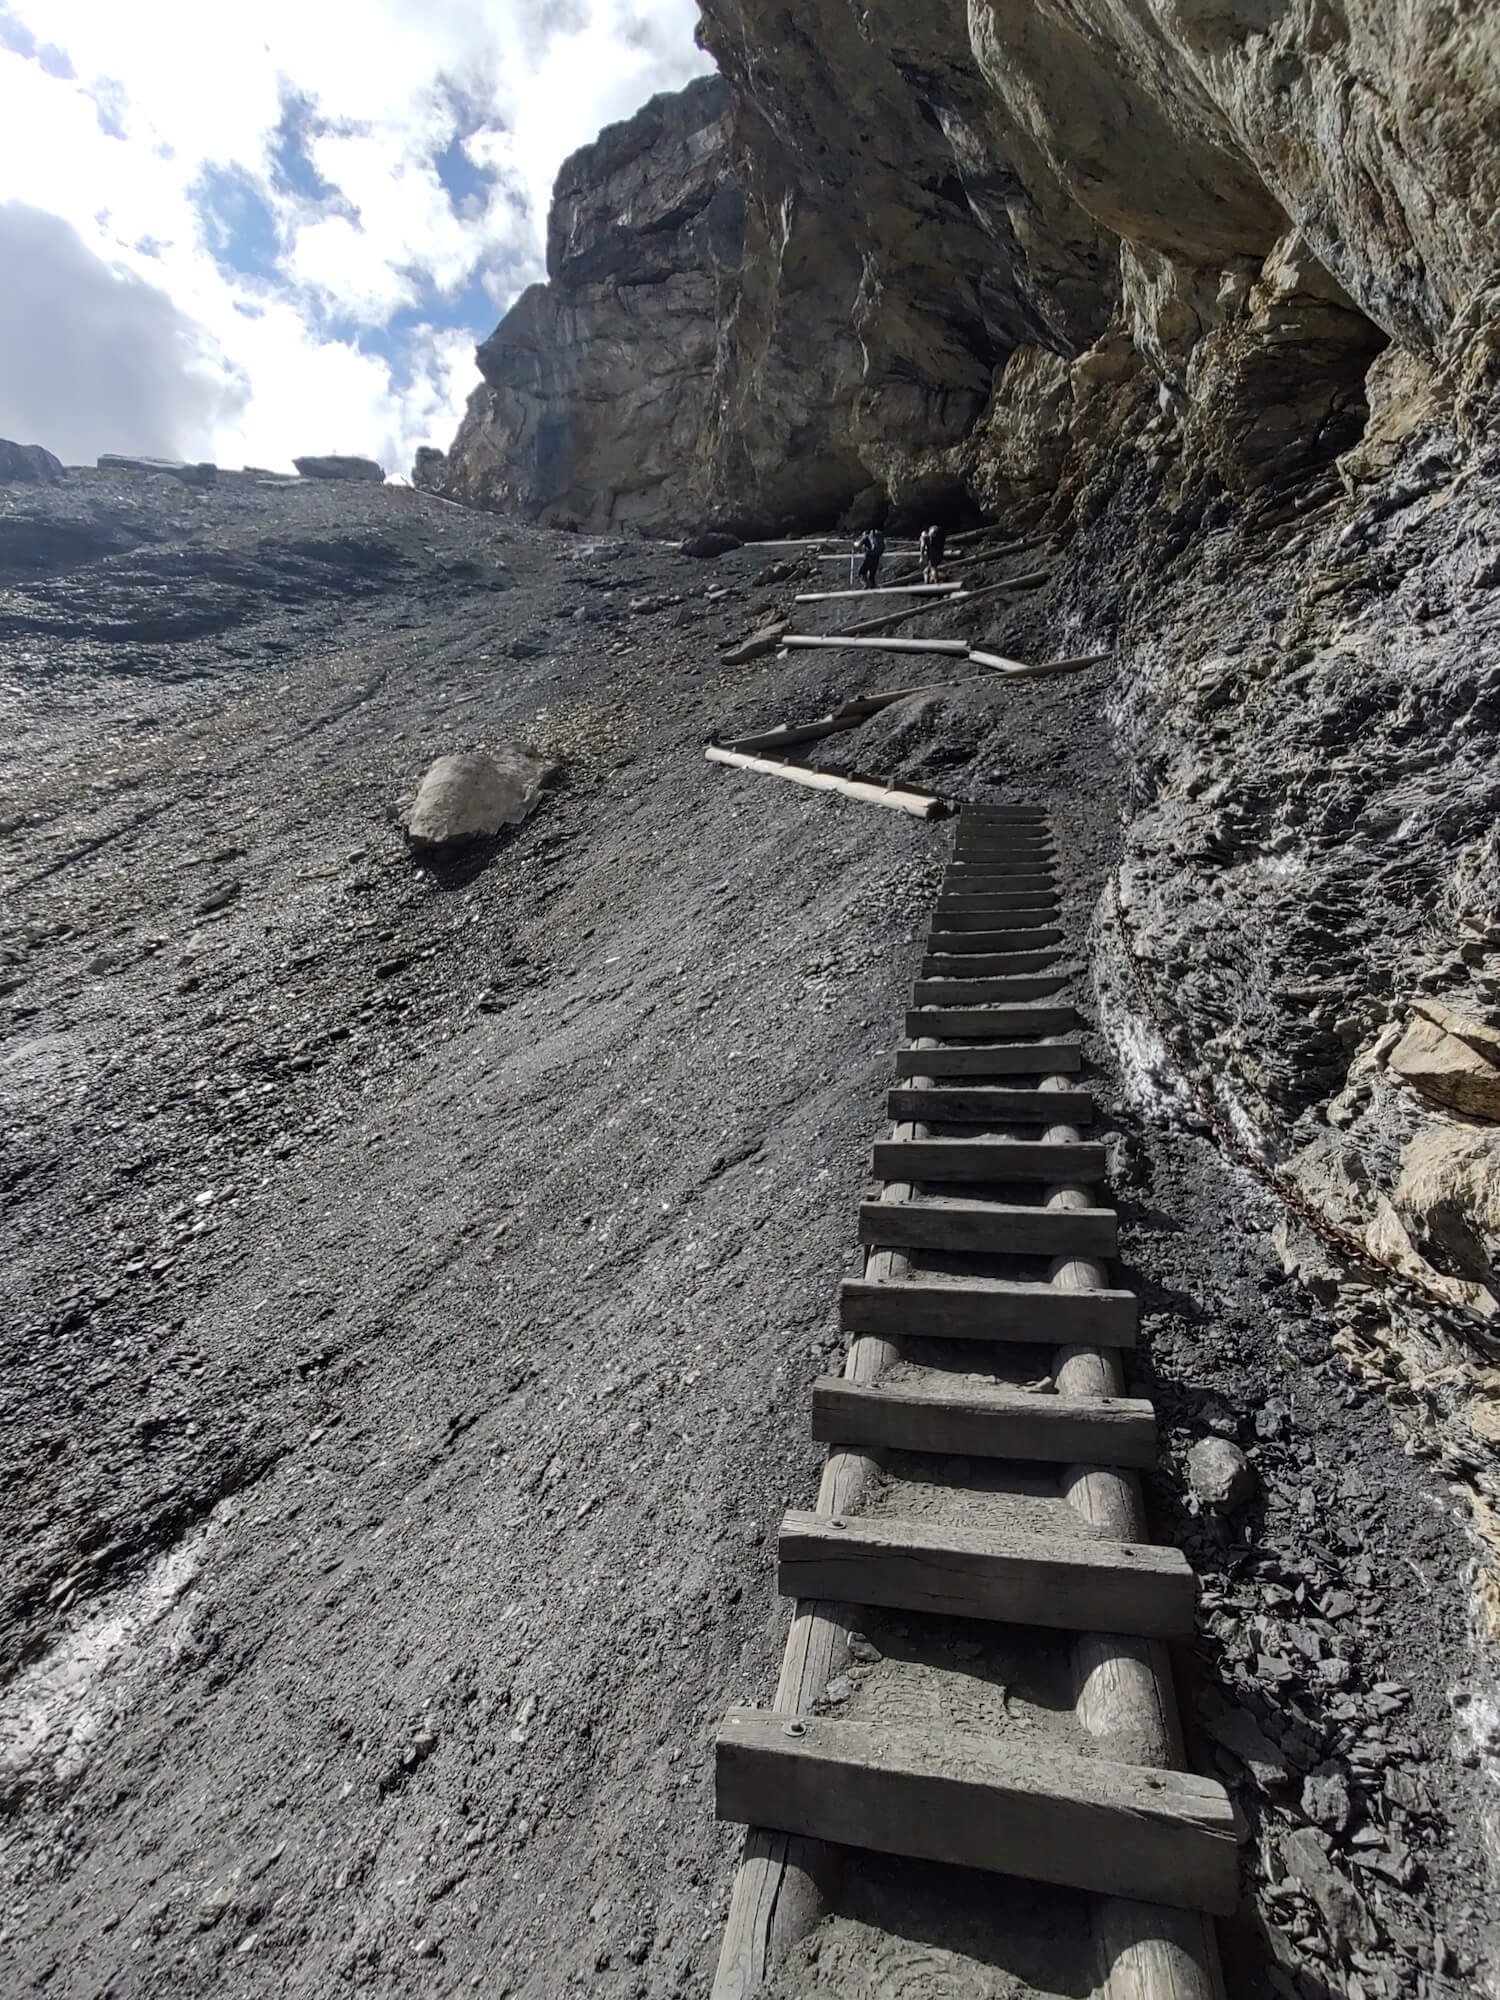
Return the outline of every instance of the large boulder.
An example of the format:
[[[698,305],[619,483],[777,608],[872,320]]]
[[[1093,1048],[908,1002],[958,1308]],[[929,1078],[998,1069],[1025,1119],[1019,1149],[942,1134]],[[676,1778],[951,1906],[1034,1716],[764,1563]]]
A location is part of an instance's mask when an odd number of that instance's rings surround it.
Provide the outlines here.
[[[64,470],[60,460],[45,448],[35,445],[24,445],[0,438],[0,483],[56,483],[64,477]]]
[[[681,553],[692,557],[712,559],[740,548],[742,544],[739,538],[725,531],[717,530],[705,530],[687,538],[680,545]]]
[[[299,456],[293,461],[297,471],[303,478],[333,481],[383,483],[386,475],[383,469],[376,461],[358,456],[334,455]]]
[[[162,459],[144,455],[101,454],[96,461],[98,469],[105,471],[169,476],[190,487],[204,489],[214,486],[217,478],[217,467],[211,462],[191,462]]]
[[[520,824],[531,812],[556,765],[530,752],[505,744],[492,750],[483,748],[440,756],[429,768],[420,785],[407,823],[408,838],[415,849],[433,851],[450,849],[495,836],[506,826]]]
[[[1389,1056],[1389,1068],[1434,1102],[1471,1116],[1500,1120],[1500,1032],[1439,1001],[1423,1000],[1417,1004],[1407,1029]]]

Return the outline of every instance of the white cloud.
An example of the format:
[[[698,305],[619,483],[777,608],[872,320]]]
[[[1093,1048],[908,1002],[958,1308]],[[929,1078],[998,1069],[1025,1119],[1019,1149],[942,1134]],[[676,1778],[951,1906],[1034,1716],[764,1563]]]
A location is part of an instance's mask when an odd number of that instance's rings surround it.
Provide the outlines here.
[[[485,293],[501,307],[541,269],[549,188],[563,156],[658,89],[676,87],[707,65],[692,44],[694,0],[259,0],[255,8],[207,8],[199,0],[0,0],[0,202],[21,202],[70,224],[84,256],[53,257],[48,313],[98,312],[112,282],[134,301],[136,337],[150,321],[131,279],[165,297],[179,368],[161,371],[161,393],[134,413],[156,440],[128,447],[281,465],[300,450],[368,450],[403,471],[417,442],[447,442],[474,377],[471,345],[486,326],[444,324],[444,302]],[[57,403],[41,370],[28,375],[34,442]],[[456,210],[436,163],[453,143],[469,170]],[[79,405],[76,429],[104,423],[107,384]],[[282,120],[291,103],[300,142],[288,177]],[[74,74],[37,60],[28,38],[62,52]],[[29,430],[14,394],[0,403],[12,432]],[[238,268],[215,260],[229,242]],[[44,358],[49,329],[32,330]]]

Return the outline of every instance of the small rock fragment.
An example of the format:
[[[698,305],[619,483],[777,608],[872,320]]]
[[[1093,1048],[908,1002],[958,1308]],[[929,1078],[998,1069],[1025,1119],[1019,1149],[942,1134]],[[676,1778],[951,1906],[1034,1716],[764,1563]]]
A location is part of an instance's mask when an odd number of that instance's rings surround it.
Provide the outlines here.
[[[1207,1436],[1193,1446],[1187,1456],[1187,1469],[1192,1490],[1202,1505],[1227,1513],[1244,1505],[1256,1493],[1257,1481],[1253,1467],[1243,1451],[1228,1439]]]

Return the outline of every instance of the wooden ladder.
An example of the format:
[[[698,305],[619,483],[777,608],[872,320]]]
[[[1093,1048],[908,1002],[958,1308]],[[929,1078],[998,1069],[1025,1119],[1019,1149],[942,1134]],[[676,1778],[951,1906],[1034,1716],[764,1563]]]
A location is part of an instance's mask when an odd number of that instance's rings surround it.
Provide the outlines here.
[[[788,1513],[779,1534],[779,1588],[796,1606],[773,1706],[729,1710],[717,1743],[717,1813],[748,1828],[713,1991],[714,2000],[747,2000],[824,1911],[839,1861],[863,1850],[1013,1875],[1086,1893],[1106,2000],[1210,2000],[1221,1991],[1211,1917],[1235,1907],[1240,1827],[1222,1786],[1184,1771],[1165,1641],[1191,1635],[1197,1586],[1182,1555],[1149,1542],[1137,1470],[1153,1461],[1157,1432],[1151,1403],[1126,1395],[1120,1357],[1136,1340],[1136,1299],[1108,1281],[1117,1220],[1103,1193],[1105,1149],[1081,1135],[1092,1116],[1062,947],[1052,836],[1043,808],[1017,805],[964,808],[897,1058],[891,1133],[873,1149],[880,1194],[860,1207],[865,1275],[842,1286],[841,1322],[850,1339],[843,1374],[813,1384],[812,1435],[830,1447],[815,1511]],[[1074,1715],[1094,1754],[945,1727],[914,1712],[908,1725],[818,1712],[825,1689],[847,1667],[866,1607],[1072,1635]],[[1028,1532],[975,1506],[909,1520],[870,1505],[890,1453],[1050,1466],[1079,1532]],[[978,1371],[1020,1345],[1052,1355],[1049,1378],[1019,1384],[931,1364],[952,1342],[972,1343]]]

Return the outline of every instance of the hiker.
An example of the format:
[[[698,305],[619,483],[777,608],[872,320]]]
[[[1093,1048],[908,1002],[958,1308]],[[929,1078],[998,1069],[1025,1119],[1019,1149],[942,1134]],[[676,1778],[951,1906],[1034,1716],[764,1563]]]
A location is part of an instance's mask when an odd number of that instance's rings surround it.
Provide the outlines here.
[[[860,568],[860,576],[864,589],[874,589],[885,547],[883,532],[877,527],[872,527],[865,532],[857,546],[864,552]]]
[[[943,558],[946,542],[946,529],[940,525],[932,525],[922,531],[919,542],[919,554],[922,565],[923,583],[936,584],[940,582],[939,566]]]

